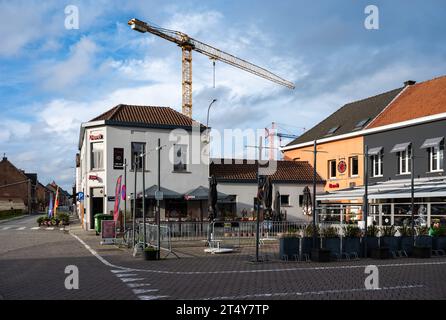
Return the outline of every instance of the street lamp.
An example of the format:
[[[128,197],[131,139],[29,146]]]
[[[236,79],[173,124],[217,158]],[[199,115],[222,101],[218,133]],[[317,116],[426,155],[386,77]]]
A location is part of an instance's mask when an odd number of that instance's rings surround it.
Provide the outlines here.
[[[216,102],[217,102],[217,99],[213,99],[211,103],[209,104],[207,114],[207,118],[206,127],[208,127],[209,119],[209,112],[212,105]]]

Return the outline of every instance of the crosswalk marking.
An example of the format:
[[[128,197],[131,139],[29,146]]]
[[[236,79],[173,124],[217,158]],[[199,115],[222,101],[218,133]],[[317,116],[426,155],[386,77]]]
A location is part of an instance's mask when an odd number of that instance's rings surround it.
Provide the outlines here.
[[[7,230],[11,228],[12,227],[3,227],[2,230]]]
[[[27,228],[25,227],[21,227],[19,228],[15,230],[23,230]]]
[[[44,230],[50,230],[50,231],[54,230],[54,227],[49,227]]]
[[[8,231],[6,230],[13,231],[34,230],[45,230],[52,231],[57,230],[61,231],[68,230],[64,228],[46,227],[28,227],[10,226],[0,227],[1,232],[2,231]]]
[[[139,296],[137,297],[141,300],[155,300],[168,297],[169,296],[163,296],[159,295],[161,296],[147,295],[149,296],[145,295],[143,296]]]
[[[156,289],[133,289],[132,291],[137,295],[138,295],[150,292],[155,292],[160,290]]]
[[[121,281],[126,282],[133,282],[142,280],[146,280],[143,278],[120,278]]]
[[[39,227],[32,227],[31,230],[38,230],[41,228]]]

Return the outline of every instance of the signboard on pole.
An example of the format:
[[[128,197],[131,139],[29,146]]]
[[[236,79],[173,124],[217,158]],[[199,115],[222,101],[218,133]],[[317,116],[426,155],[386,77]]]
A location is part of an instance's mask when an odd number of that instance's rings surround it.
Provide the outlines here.
[[[161,191],[155,191],[155,200],[161,200],[159,201],[163,200],[163,192]]]

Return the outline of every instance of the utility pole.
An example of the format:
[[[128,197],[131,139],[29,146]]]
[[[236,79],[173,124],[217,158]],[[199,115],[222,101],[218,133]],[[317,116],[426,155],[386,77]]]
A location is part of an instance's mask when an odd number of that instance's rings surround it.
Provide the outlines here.
[[[317,140],[314,140],[313,159],[313,197],[312,201],[313,209],[312,207],[313,215],[313,249],[316,249],[317,245],[317,240],[316,223],[317,219],[316,204],[316,182],[317,172],[316,168],[317,162]]]
[[[143,190],[142,195],[142,205],[143,225],[143,249],[146,248],[147,239],[146,238],[146,216],[145,203],[146,199],[145,184],[145,153],[144,153],[140,155],[142,163],[142,186]]]
[[[134,166],[134,187],[133,200],[134,198],[133,205],[133,218],[132,216],[133,224],[133,247],[135,247],[136,237],[135,238],[136,226],[136,205],[137,185],[137,172],[138,162],[139,157],[135,157]]]
[[[412,221],[411,225],[413,240],[414,246],[416,241],[415,230],[415,222],[414,218],[415,216],[414,212],[415,208],[414,199],[414,172],[415,166],[414,162],[415,158],[414,153],[414,148],[411,147],[410,151],[411,153],[410,157],[411,161],[411,217]]]
[[[161,230],[160,211],[160,201],[158,196],[157,200],[157,221],[158,225],[157,227],[158,229],[157,240],[158,251],[157,255],[158,261],[160,258],[160,234]],[[158,194],[159,196],[160,190],[160,184],[161,178],[160,180],[161,156],[160,158],[161,152],[161,141],[159,137],[158,140],[158,149],[157,147],[158,155],[158,181],[157,186]]]
[[[32,211],[31,205],[32,207],[31,200],[31,179],[28,179],[27,182],[27,189],[28,205],[28,214],[31,215]]]
[[[262,158],[262,137],[260,137],[259,140],[259,157],[257,165],[257,183],[258,189],[257,202],[257,206],[256,237],[256,262],[259,262],[259,248],[260,240],[259,242],[260,230],[260,204],[261,202],[259,197],[260,193],[261,176],[260,175],[260,162]]]
[[[124,205],[124,209],[123,226],[123,230],[125,233],[126,229],[126,219],[127,201],[127,161],[128,160],[124,159],[124,182],[125,190]]]
[[[367,258],[367,240],[368,218],[369,209],[368,200],[368,145],[365,145],[364,148],[364,156],[363,154],[364,160],[364,195],[363,200],[364,224],[365,229],[364,238],[364,257]]]

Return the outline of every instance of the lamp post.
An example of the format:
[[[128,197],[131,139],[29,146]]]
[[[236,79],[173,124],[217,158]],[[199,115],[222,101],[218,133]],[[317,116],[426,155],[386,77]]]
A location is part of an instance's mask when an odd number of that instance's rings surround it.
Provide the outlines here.
[[[136,208],[137,188],[137,168],[139,163],[138,158],[140,157],[135,157],[135,160],[133,164],[134,166],[134,181],[133,206],[133,215],[132,219],[133,227],[133,247],[135,247],[135,243],[136,239],[135,235],[136,229]]]
[[[364,226],[365,230],[364,235],[364,256],[367,257],[367,235],[369,206],[368,203],[368,145],[365,145],[364,148],[364,199],[363,203],[364,221]]]
[[[142,204],[143,224],[143,249],[146,248],[147,239],[146,238],[146,216],[145,203],[146,199],[145,182],[145,153],[142,153],[140,156],[142,163],[142,190],[143,188],[142,197]]]
[[[415,245],[416,238],[415,234],[415,230],[414,211],[415,207],[414,200],[414,173],[415,169],[414,162],[415,159],[414,152],[413,148],[410,149],[411,153],[410,155],[411,165],[411,217],[412,221],[411,225],[413,240],[413,244]]]
[[[209,114],[211,106],[216,102],[217,102],[217,99],[213,99],[211,103],[209,104],[207,114],[207,118],[206,127],[208,127],[209,121]]]

